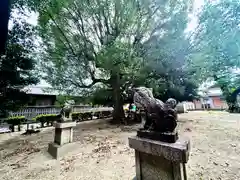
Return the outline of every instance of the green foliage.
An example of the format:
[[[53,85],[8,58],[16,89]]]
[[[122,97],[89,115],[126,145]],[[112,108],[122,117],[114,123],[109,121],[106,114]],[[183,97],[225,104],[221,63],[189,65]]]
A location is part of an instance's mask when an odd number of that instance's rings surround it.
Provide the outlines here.
[[[77,112],[72,114],[72,119],[75,121],[81,121],[88,120],[90,118],[91,119],[92,118],[92,114],[94,113],[90,112],[83,112],[85,113],[81,112]]]
[[[195,44],[194,53],[192,54],[192,58],[193,66],[197,69],[199,76],[203,79],[216,76],[221,76],[226,73],[231,73],[230,70],[240,67],[240,51],[239,47],[240,39],[239,25],[240,23],[239,19],[240,15],[238,12],[240,7],[240,3],[234,0],[224,1],[226,0],[221,0],[214,3],[208,2],[204,7],[202,11],[199,16],[199,22],[198,35],[194,38]]]
[[[49,123],[51,122],[51,123],[58,120],[58,118],[60,118],[58,115],[54,114],[43,114],[39,115],[32,119],[34,120],[42,123],[47,123],[45,122]]]
[[[94,105],[100,105],[109,106],[113,106],[114,103],[112,97],[113,97],[112,95],[112,91],[104,88],[99,88],[92,92],[92,93],[89,97],[89,99],[92,103]]]
[[[62,95],[58,95],[56,99],[55,105],[59,107],[62,107],[66,101],[72,100],[74,101],[76,105],[83,104],[88,104],[92,101],[89,101],[89,98],[87,98],[84,96],[80,97],[82,96],[78,96]]]
[[[238,1],[232,0],[227,1],[225,0],[219,0],[221,1],[212,2],[208,1],[199,15],[199,24],[196,30],[197,32],[193,39],[194,43],[194,49],[191,55],[191,62],[192,68],[196,70],[195,77],[203,81],[210,78],[216,81],[219,86],[220,86],[224,96],[228,103],[229,107],[233,106],[236,99],[237,98],[233,98],[232,93],[240,84],[236,82],[239,81],[237,77],[234,77],[233,71],[239,68],[240,62],[240,50],[239,46],[240,42],[240,33],[239,29],[240,21],[240,16],[239,12],[240,4]]]
[[[58,95],[56,99],[55,104],[56,106],[61,107],[65,104],[66,101],[71,100],[73,99],[69,96]]]
[[[77,112],[79,113],[74,112],[76,113],[72,113],[72,119],[75,121],[81,120],[81,117],[82,113]]]
[[[158,87],[156,92],[163,95],[167,88],[173,84],[172,89],[182,89],[182,94],[187,93],[184,83],[173,80],[175,72],[179,71],[183,73],[187,72],[185,55],[188,53],[189,39],[187,39],[184,32],[188,21],[188,14],[191,10],[192,2],[179,0],[173,1],[169,0],[165,1],[141,0],[69,0],[47,0],[41,1],[37,0],[31,1],[25,0],[27,6],[39,13],[39,33],[43,40],[41,58],[42,68],[46,74],[45,79],[55,88],[72,94],[77,93],[90,95],[94,104],[112,104],[114,108],[114,119],[120,120],[124,114],[122,106],[125,98],[127,89],[133,86],[144,84],[153,87]],[[189,76],[184,78],[189,80]]]
[[[26,121],[26,120],[25,116],[14,116],[16,117],[11,117],[7,119],[7,123],[13,125],[19,125]]]
[[[60,119],[60,115],[52,114],[42,114],[40,115],[39,115],[34,118],[33,119],[33,120],[41,123],[41,127],[43,128],[45,123],[47,123],[47,125],[51,124],[52,125],[54,121],[58,121],[56,120]]]
[[[216,83],[221,89],[229,107],[229,111],[232,112],[239,112],[240,108],[237,102],[237,96],[239,92],[240,84],[240,79],[239,74],[236,74],[227,72],[219,76],[215,76],[214,78],[216,82]]]
[[[17,110],[29,101],[29,96],[27,96],[25,92],[21,91],[22,88],[28,85],[33,84],[37,84],[38,80],[33,74],[32,70],[34,69],[34,63],[33,59],[31,55],[34,47],[33,40],[33,29],[30,25],[23,21],[17,20],[13,20],[13,27],[9,30],[8,35],[8,40],[6,48],[5,54],[0,56],[0,94],[0,115],[6,116],[8,111],[10,110],[12,111]]]
[[[99,118],[103,118],[110,117],[112,115],[112,111],[99,111],[97,112],[76,112],[72,114],[72,119],[75,121],[84,121],[90,119],[94,118],[92,117],[95,116],[99,119]]]

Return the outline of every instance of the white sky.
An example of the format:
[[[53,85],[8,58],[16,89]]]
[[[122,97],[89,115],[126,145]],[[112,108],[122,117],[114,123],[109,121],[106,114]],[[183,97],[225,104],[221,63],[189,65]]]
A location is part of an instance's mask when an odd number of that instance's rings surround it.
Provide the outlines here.
[[[202,7],[204,3],[204,0],[194,0],[193,14],[189,15],[189,16],[191,20],[191,21],[188,26],[187,31],[191,31],[191,30],[195,29],[198,23],[198,19],[196,17],[199,12],[200,12]]]

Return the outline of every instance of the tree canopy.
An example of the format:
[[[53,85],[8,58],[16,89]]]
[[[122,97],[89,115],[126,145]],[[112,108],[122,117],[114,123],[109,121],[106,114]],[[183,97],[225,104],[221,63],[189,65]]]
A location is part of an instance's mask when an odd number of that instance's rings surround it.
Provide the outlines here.
[[[123,104],[129,88],[142,85],[153,87],[156,95],[160,98],[164,98],[172,96],[181,100],[188,99],[194,96],[196,88],[195,81],[192,79],[187,66],[187,56],[190,45],[190,41],[185,32],[188,21],[188,15],[192,8],[192,2],[187,0],[179,0],[175,1],[167,0],[90,0],[50,0],[38,1],[40,0],[29,1],[25,0],[26,6],[39,13],[39,34],[42,39],[41,65],[45,74],[44,78],[55,88],[62,91],[81,94],[91,95],[96,102],[102,98],[96,98],[96,94],[103,93],[102,99],[108,99],[112,104],[114,108],[114,119],[120,121],[123,116]]]
[[[234,72],[239,68],[240,56],[240,47],[239,49],[240,41],[240,34],[239,27],[240,23],[239,19],[240,15],[239,10],[240,6],[240,2],[233,0],[222,0],[214,2],[208,1],[203,7],[202,11],[199,15],[199,19],[196,36],[193,39],[194,45],[194,49],[191,55],[191,61],[192,65],[191,67],[195,69],[197,77],[203,81],[209,78],[217,82],[220,86],[223,92],[223,94],[228,103],[229,106],[232,106],[236,99],[232,97],[233,88],[237,88],[238,75],[234,77]]]
[[[199,84],[210,78],[219,83],[228,102],[233,101],[228,98],[232,91],[234,83],[227,78],[232,77],[232,72],[239,68],[239,11],[240,3],[234,0],[206,1],[201,10],[197,15],[197,27],[190,32],[185,31],[190,22],[189,15],[193,13],[193,1],[187,0],[110,0],[16,0],[18,7],[24,7],[39,13],[38,24],[38,31],[41,38],[41,50],[40,57],[43,76],[55,89],[68,93],[86,95],[95,103],[110,104],[114,106],[114,119],[121,119],[123,115],[122,103],[129,100],[128,90],[135,86],[145,86],[153,88],[155,96],[163,100],[173,97],[180,101],[191,100],[197,96],[196,90]],[[238,75],[233,80],[238,83]]]
[[[33,50],[34,45],[33,44],[33,31],[32,27],[25,22],[21,21],[15,19],[11,28],[8,33],[8,39],[5,53],[0,56],[0,103],[1,101],[0,108],[0,114],[5,115],[10,110],[16,110],[25,104],[29,101],[29,97],[21,89],[30,84],[35,84],[39,81],[33,74],[32,70],[34,69],[34,62],[31,53]]]

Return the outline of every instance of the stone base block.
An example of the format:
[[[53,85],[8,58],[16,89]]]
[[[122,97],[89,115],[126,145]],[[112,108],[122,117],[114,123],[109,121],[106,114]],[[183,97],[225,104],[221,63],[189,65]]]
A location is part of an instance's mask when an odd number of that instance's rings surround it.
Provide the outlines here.
[[[180,137],[175,143],[169,143],[142,138],[136,136],[129,138],[129,143],[130,147],[135,149],[136,171],[136,180],[181,180],[186,177],[185,164],[188,161],[190,148],[190,144],[189,139]]]
[[[55,126],[53,127],[62,129],[65,128],[69,128],[77,126],[76,125],[76,121],[67,121],[60,123],[58,122],[53,125]]]
[[[70,143],[73,141],[73,127],[76,126],[76,122],[65,122],[61,123],[56,123],[54,124],[55,128],[55,132],[54,143],[59,144],[57,145],[62,145]]]
[[[68,153],[72,151],[70,150],[73,150],[75,146],[75,143],[73,143],[65,144],[61,146],[55,143],[49,143],[48,150],[48,152],[53,158],[58,159],[65,156]]]

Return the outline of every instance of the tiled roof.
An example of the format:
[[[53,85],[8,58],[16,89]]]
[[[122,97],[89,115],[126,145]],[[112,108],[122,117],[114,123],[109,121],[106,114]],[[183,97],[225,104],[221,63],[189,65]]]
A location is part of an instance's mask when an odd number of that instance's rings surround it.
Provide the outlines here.
[[[57,95],[57,93],[53,91],[50,91],[52,90],[48,87],[38,86],[29,86],[24,88],[23,87],[23,91],[24,91],[28,94],[43,95]]]

